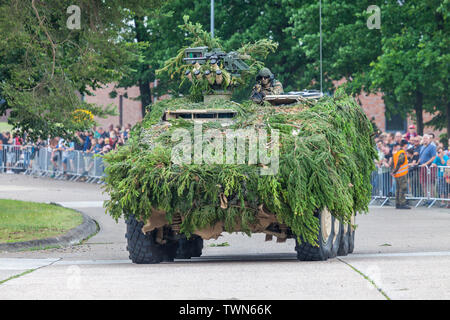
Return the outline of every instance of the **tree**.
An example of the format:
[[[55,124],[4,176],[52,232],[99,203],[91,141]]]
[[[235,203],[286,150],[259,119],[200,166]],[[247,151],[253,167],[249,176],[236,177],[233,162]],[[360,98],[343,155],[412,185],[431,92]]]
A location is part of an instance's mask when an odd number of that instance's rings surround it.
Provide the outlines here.
[[[130,15],[130,21],[123,36],[124,41],[137,46],[138,58],[131,61],[130,68],[130,72],[124,75],[116,86],[126,88],[137,85],[139,88],[140,94],[139,98],[141,102],[141,108],[142,116],[144,116],[148,108],[152,102],[152,93],[150,87],[150,83],[155,80],[155,69],[157,53],[160,43],[164,41],[164,36],[156,31],[151,22],[158,19],[162,14],[160,7],[169,5],[172,1],[166,1],[154,0],[151,6],[148,6]]]
[[[162,66],[166,59],[174,55],[183,42],[184,36],[178,27],[183,21],[182,17],[185,12],[192,14],[196,8],[201,7],[200,13],[196,11],[194,15],[198,17],[203,17],[202,10],[207,8],[207,4],[203,2],[173,0],[167,1],[159,1],[155,0],[152,6],[148,6],[131,16],[129,24],[125,27],[125,31],[123,37],[126,42],[137,46],[138,58],[129,62],[129,66],[130,72],[124,75],[117,84],[117,87],[127,88],[134,86],[139,86],[142,115],[151,110],[152,96],[179,91],[178,85],[165,75],[158,78],[160,85],[151,92],[150,83],[156,80],[155,71]]]
[[[286,28],[292,25],[287,10],[285,0],[277,0],[264,3],[259,1],[251,0],[224,0],[215,2],[215,37],[221,39],[225,50],[230,51],[241,47],[243,43],[255,42],[263,38],[269,38],[279,44],[277,52],[268,56],[264,62],[275,74],[277,79],[281,80],[286,90],[297,90],[308,87],[311,79],[305,80],[304,70],[307,62],[303,54],[293,49],[297,40],[287,34]],[[132,78],[121,81],[121,85],[128,86],[138,83],[139,74],[143,74],[149,79],[154,80],[154,70],[161,68],[165,60],[176,55],[177,50],[185,44],[185,33],[177,27],[183,23],[183,16],[189,16],[192,22],[201,24],[205,30],[209,30],[210,24],[210,1],[173,0],[164,4],[157,14],[149,12],[144,22],[146,45],[142,52],[144,57],[139,63],[132,66],[136,72]],[[155,92],[159,94],[170,92],[179,92],[185,94],[188,89],[184,87],[180,88],[178,83],[167,77],[161,75],[159,85]],[[240,88],[235,92],[234,99],[238,100],[247,99],[254,83],[249,83],[246,87]],[[134,37],[128,41],[134,41]]]
[[[268,56],[265,63],[282,83],[287,91],[308,88],[319,88],[320,79],[319,66],[319,2],[315,0],[302,1],[288,0],[277,0],[264,3],[252,0],[224,0],[216,1],[215,18],[215,36],[222,39],[226,50],[233,50],[248,42],[254,42],[262,38],[269,38],[279,44],[277,52]],[[370,71],[370,64],[381,52],[380,32],[376,30],[368,30],[366,25],[367,15],[365,11],[372,1],[363,1],[355,4],[327,1],[323,3],[325,87],[331,91],[334,87],[333,81],[344,78],[353,79],[357,74]],[[182,15],[188,15],[191,21],[201,23],[206,29],[209,25],[209,2],[200,2],[175,0],[161,10],[168,16],[162,15],[152,22],[154,26],[150,33],[156,32],[163,35],[154,53],[164,52],[166,56],[174,56],[173,48],[178,48],[183,44],[184,34],[177,30],[177,25],[182,23]],[[238,93],[240,99],[248,97],[252,83]],[[163,59],[157,62],[160,68]]]
[[[381,52],[380,40],[381,36],[379,30],[369,30],[367,26],[367,17],[366,10],[375,1],[338,1],[322,0],[323,63],[324,90],[334,91],[335,82],[343,78],[347,80],[350,92],[359,93],[366,83],[362,81],[360,74],[366,74],[370,69],[370,64]],[[320,78],[319,54],[320,48],[319,1],[311,0],[299,2],[287,0],[285,4],[289,4],[289,14],[292,27],[287,28],[288,34],[297,39],[294,49],[302,54],[307,59],[305,70],[305,80],[310,79],[315,87],[319,88]]]
[[[419,134],[423,134],[424,127],[422,114],[424,110],[441,115],[447,118],[446,125],[447,133],[450,133],[450,114],[448,110],[448,90],[450,54],[450,37],[448,21],[450,1],[407,1],[400,3],[390,2],[385,4],[382,9],[390,13],[386,22],[386,28],[381,30],[383,34],[382,43],[382,53],[372,65],[373,69],[370,74],[372,81],[372,88],[378,88],[392,94],[393,100],[402,106],[404,111],[414,110]]]
[[[137,58],[136,46],[121,41],[121,35],[130,15],[140,11],[146,6],[154,4],[157,0],[134,0],[130,1],[116,0],[106,2],[99,0],[79,0],[80,15],[66,11],[72,4],[71,0],[51,1],[32,0],[28,1],[11,0],[0,2],[0,94],[6,101],[0,108],[1,113],[11,110],[8,120],[15,128],[27,132],[32,138],[52,136],[70,136],[76,130],[85,129],[87,125],[91,125],[92,121],[80,121],[76,113],[80,110],[88,111],[84,114],[101,116],[112,113],[112,109],[106,109],[80,101],[79,95],[88,94],[90,90],[119,79],[129,71],[129,63]],[[68,19],[73,19],[80,21],[80,29],[69,28]]]
[[[444,127],[442,120],[447,117],[447,126],[450,130],[450,108],[447,113],[448,102],[449,26],[448,21],[449,1],[422,1],[418,0],[408,1],[337,1],[322,0],[324,45],[323,56],[325,88],[333,91],[334,81],[345,78],[348,91],[356,95],[362,92],[382,92],[388,116],[392,114],[415,115],[419,133],[423,134],[423,111],[437,112],[438,116],[431,124]],[[309,62],[305,72],[307,78],[312,78],[317,86],[318,74],[319,31],[317,22],[319,6],[318,1],[312,0],[296,4],[292,1],[286,0],[289,10],[293,27],[287,29],[292,35],[300,39],[295,49],[303,52]],[[368,29],[367,22],[370,15],[367,11],[370,5],[378,5],[381,13],[381,29]]]

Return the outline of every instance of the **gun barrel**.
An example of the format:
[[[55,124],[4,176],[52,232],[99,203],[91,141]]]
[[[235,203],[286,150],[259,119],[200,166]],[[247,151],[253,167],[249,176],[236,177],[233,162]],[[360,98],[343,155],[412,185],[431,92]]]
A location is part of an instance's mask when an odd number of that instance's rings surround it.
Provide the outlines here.
[[[206,61],[208,59],[205,57],[198,57],[194,58],[183,58],[184,61],[204,61],[202,60]]]

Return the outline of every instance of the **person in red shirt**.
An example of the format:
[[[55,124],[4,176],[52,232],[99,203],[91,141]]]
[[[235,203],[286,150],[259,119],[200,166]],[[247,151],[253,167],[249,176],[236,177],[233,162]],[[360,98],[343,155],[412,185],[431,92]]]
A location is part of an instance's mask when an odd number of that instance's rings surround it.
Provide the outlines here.
[[[406,137],[405,137],[407,141],[411,141],[409,140],[413,137],[416,137],[418,135],[416,131],[415,125],[410,125],[408,128],[408,132],[406,133]]]

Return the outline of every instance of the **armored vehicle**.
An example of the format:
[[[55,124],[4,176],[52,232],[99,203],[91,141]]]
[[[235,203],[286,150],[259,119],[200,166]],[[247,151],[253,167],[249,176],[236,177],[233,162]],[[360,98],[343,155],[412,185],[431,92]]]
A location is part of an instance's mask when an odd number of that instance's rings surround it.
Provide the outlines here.
[[[260,233],[264,233],[267,242],[276,236],[278,243],[295,238],[297,257],[301,261],[324,260],[353,252],[354,246],[356,213],[367,211],[371,193],[370,174],[374,167],[375,152],[371,125],[361,108],[340,89],[331,97],[323,97],[320,93],[312,91],[291,92],[284,95],[266,96],[263,105],[247,101],[241,103],[231,102],[229,90],[219,90],[221,77],[207,78],[212,70],[227,72],[219,61],[223,57],[239,57],[221,52],[208,53],[207,47],[189,48],[185,61],[193,66],[184,73],[191,82],[202,80],[213,89],[206,91],[203,102],[195,102],[185,97],[162,100],[155,104],[142,122],[134,127],[128,144],[105,156],[106,166],[105,190],[111,195],[105,206],[107,210],[116,220],[124,216],[127,226],[126,235],[130,259],[135,263],[156,263],[201,256],[204,240],[216,239],[224,232]],[[227,62],[233,72],[247,68],[241,62],[234,64]]]
[[[141,125],[135,128],[129,145],[107,156],[107,189],[112,195],[106,206],[116,218],[124,214],[127,225],[126,237],[131,260],[136,263],[156,263],[175,259],[201,256],[203,240],[216,239],[224,232],[266,233],[266,241],[276,236],[278,243],[295,237],[298,260],[323,260],[340,255],[345,255],[353,251],[355,231],[354,218],[357,211],[365,209],[369,201],[370,187],[368,176],[372,168],[370,148],[358,147],[370,144],[370,125],[356,105],[334,104],[331,97],[324,102],[297,102],[293,104],[256,106],[252,103],[241,105],[229,101],[213,100],[208,104],[190,103],[184,99],[176,99],[160,103]],[[251,130],[267,129],[267,124],[280,131],[278,168],[272,168],[275,161],[262,163],[251,162],[251,144],[257,141],[260,148],[271,144],[261,134],[251,137]],[[249,149],[239,164],[238,159],[227,163],[224,156],[213,154],[217,162],[206,157],[207,141],[220,141],[211,148],[219,151],[226,140],[218,137],[235,131],[248,141],[240,146]],[[362,121],[352,129],[345,128],[344,115],[349,113],[356,117],[351,121]],[[196,163],[196,147],[203,145],[203,160]],[[322,122],[343,118],[333,124],[319,123],[314,126],[315,117],[323,117]],[[184,149],[184,164],[171,154]],[[185,138],[186,145],[175,144]],[[274,148],[269,151],[275,156],[278,151]],[[199,143],[195,141],[200,134],[203,140]]]

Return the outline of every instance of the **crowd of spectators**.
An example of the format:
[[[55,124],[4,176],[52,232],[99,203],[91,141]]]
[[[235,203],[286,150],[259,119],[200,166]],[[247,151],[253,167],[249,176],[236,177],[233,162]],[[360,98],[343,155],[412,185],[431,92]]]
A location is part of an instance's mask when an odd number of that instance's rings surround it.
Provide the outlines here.
[[[53,171],[61,171],[65,173],[73,167],[73,162],[77,152],[81,153],[85,156],[92,156],[98,154],[102,155],[116,149],[124,144],[128,139],[131,128],[131,123],[123,128],[119,126],[115,126],[111,124],[106,131],[103,127],[94,127],[90,130],[82,132],[76,132],[73,140],[69,141],[59,137],[50,137],[46,140],[30,141],[25,134],[23,137],[16,133],[4,132],[0,134],[0,172],[14,173],[13,169],[18,167],[24,170],[31,169],[34,161],[42,148],[47,149],[50,153],[50,160]],[[85,168],[85,172],[82,174],[87,174],[93,165],[92,161]]]
[[[383,188],[383,194],[387,193],[389,196],[395,194],[395,179],[392,179],[389,174],[393,167],[393,148],[396,143],[406,140],[408,144],[406,154],[408,159],[409,173],[409,192],[415,197],[427,196],[425,190],[430,190],[432,196],[435,194],[443,198],[448,197],[450,189],[450,138],[446,147],[434,133],[428,133],[421,136],[417,134],[416,129],[414,125],[410,125],[405,133],[400,132],[392,133],[381,133],[375,137],[375,141],[378,154],[378,160],[376,160],[377,171],[383,175],[383,186],[376,186],[377,181],[374,181],[374,186]]]
[[[447,147],[432,133],[424,134],[423,136],[419,136],[416,131],[415,126],[411,125],[406,133],[397,132],[395,133],[380,133],[375,139],[377,149],[379,158],[376,162],[377,168],[388,168],[392,167],[393,148],[395,144],[405,140],[408,142],[407,152],[408,160],[410,168],[413,167],[447,166],[447,162],[450,156],[450,139]]]
[[[76,154],[82,154],[84,163],[80,166],[83,170],[82,175],[88,175],[94,166],[93,155],[102,155],[116,149],[128,140],[131,124],[124,127],[110,125],[106,130],[102,127],[95,127],[88,131],[76,132],[74,140],[68,141],[59,137],[50,137],[46,140],[31,141],[24,136],[14,133],[6,132],[0,133],[0,172],[12,173],[32,169],[33,163],[43,148],[48,151],[48,164],[54,172],[58,171],[64,174],[68,171],[73,172]],[[432,132],[419,136],[414,125],[410,125],[405,133],[400,132],[392,133],[380,133],[374,138],[379,158],[375,162],[377,170],[372,180],[374,193],[381,191],[384,196],[391,196],[395,194],[395,181],[390,174],[393,167],[393,153],[394,145],[404,140],[408,143],[407,154],[409,170],[409,192],[415,197],[425,197],[425,190],[430,190],[431,183],[431,192],[446,198],[450,195],[450,138],[446,147]],[[431,173],[431,179],[424,176]],[[381,173],[382,179],[378,179]]]

